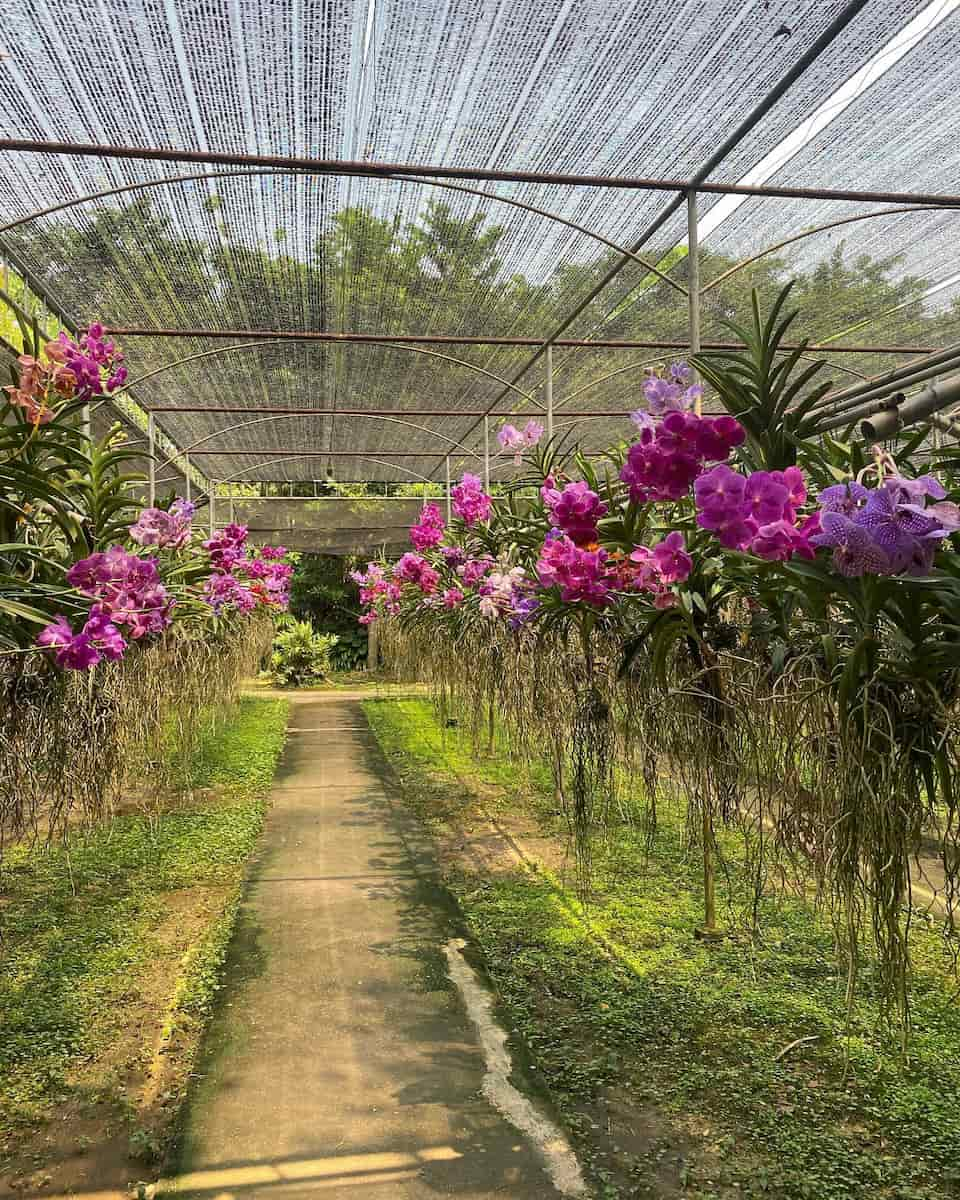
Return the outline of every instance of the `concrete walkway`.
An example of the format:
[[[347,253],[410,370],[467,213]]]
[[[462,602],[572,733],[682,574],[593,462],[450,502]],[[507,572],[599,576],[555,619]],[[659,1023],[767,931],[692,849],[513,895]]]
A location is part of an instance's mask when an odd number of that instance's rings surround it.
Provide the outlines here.
[[[480,1094],[489,1073],[481,1039],[448,975],[449,948],[458,931],[435,883],[435,865],[414,821],[389,800],[394,783],[357,699],[314,696],[294,700],[288,743],[276,782],[260,855],[253,867],[223,994],[189,1111],[180,1174],[170,1187],[182,1194],[212,1198],[340,1196],[377,1200],[429,1200],[433,1198],[552,1200],[560,1194],[543,1169],[543,1154]]]

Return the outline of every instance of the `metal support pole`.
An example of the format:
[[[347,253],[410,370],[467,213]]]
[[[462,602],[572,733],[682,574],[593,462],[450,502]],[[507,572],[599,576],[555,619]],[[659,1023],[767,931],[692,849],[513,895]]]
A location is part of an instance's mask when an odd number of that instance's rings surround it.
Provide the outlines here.
[[[185,454],[183,459],[184,463],[185,493],[185,498],[189,504],[191,500],[191,482],[189,456]]]
[[[209,491],[209,531],[211,539],[214,535],[215,531],[215,492],[216,484],[211,479]]]
[[[367,626],[368,640],[368,645],[367,668],[368,672],[374,673],[378,670],[379,664],[379,621],[375,620],[371,624]]]
[[[696,354],[701,350],[700,273],[697,198],[696,190],[691,189],[686,193],[687,207],[688,279],[688,329],[691,354]],[[702,414],[702,396],[696,402],[696,415]]]
[[[554,430],[553,395],[553,345],[548,345],[545,352],[545,384],[544,389],[546,413],[546,429],[548,440],[552,439]]]
[[[489,416],[484,416],[484,490],[489,493],[490,481],[490,429]]]
[[[445,460],[446,484],[446,518],[448,522],[451,520],[452,513],[451,502],[451,484],[450,461],[449,456]]]
[[[229,497],[229,521],[231,524],[235,523],[235,518],[234,497],[232,493],[232,487],[231,489],[231,493]]]
[[[151,413],[148,418],[148,494],[150,507],[155,506],[156,494],[156,470],[155,447],[155,419]]]

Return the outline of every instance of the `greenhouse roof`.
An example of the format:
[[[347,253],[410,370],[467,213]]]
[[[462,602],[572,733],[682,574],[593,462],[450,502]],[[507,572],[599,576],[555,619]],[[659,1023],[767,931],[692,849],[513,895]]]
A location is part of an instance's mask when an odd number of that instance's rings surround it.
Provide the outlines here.
[[[126,347],[136,400],[207,480],[422,479],[481,468],[485,437],[504,413],[543,414],[550,359],[554,418],[591,450],[624,433],[643,365],[681,354],[690,345],[688,216],[683,194],[695,183],[702,339],[729,343],[725,321],[743,315],[752,285],[767,293],[797,275],[798,333],[826,346],[838,386],[960,340],[957,220],[960,148],[955,111],[955,64],[960,53],[960,0],[660,0],[303,0],[253,4],[243,0],[2,0],[5,28],[16,31],[0,59],[1,138],[0,250],[50,310],[76,327],[101,319]]]

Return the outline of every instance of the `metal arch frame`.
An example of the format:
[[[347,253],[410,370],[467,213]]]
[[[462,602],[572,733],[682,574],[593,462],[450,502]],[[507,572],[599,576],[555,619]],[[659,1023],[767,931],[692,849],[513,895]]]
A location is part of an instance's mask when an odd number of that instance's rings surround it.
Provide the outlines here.
[[[724,139],[652,220],[644,228],[630,248],[632,253],[638,253],[647,243],[692,196],[695,202],[688,204],[688,214],[692,213],[692,222],[688,215],[688,225],[695,225],[696,215],[695,195],[702,184],[704,191],[718,189],[718,185],[709,185],[707,181],[712,172],[743,139],[755,128],[782,97],[867,5],[867,0],[847,0],[842,9],[796,61]],[[623,255],[604,275],[519,370],[511,381],[516,383],[545,355],[550,354],[552,345],[631,260]],[[690,316],[692,329],[694,321],[694,306],[699,304],[699,293],[692,297]],[[490,405],[491,412],[502,398],[502,394],[494,398]],[[469,437],[479,426],[479,420],[464,436]],[[719,187],[725,192],[732,189]],[[911,197],[912,202],[921,197]]]
[[[92,201],[149,188],[171,184],[218,178],[281,177],[308,179],[318,173],[302,168],[264,168],[257,170],[190,173],[124,185],[91,193],[36,211],[0,227],[0,235],[34,220]],[[574,230],[622,254],[627,255],[686,296],[687,289],[664,273],[655,265],[610,239],[571,220],[524,201],[465,185],[416,175],[387,173],[379,177],[402,183],[407,182],[480,196],[541,216]]]
[[[268,423],[278,420],[297,417],[304,415],[294,411],[258,417],[248,421],[239,422],[216,431],[179,450],[176,454],[168,458],[153,470],[153,474],[158,470],[163,470],[168,466],[176,464],[181,457],[186,457],[200,446],[220,435],[262,423]],[[219,347],[183,358],[154,370],[126,385],[112,395],[118,395],[169,369],[203,358],[261,346],[284,344],[276,340],[264,340],[225,347]],[[485,459],[487,456],[486,447],[482,455],[477,451],[471,451],[462,443],[427,427],[396,417],[383,414],[363,413],[352,413],[351,416],[400,424],[422,431],[449,443],[453,447],[460,450],[468,456],[477,459]],[[624,372],[646,366],[659,361],[661,355],[651,359],[647,359],[621,367],[588,383],[581,388],[567,396],[555,406],[553,411],[558,411],[561,406],[568,405],[572,399],[586,391]],[[467,366],[473,365],[436,352],[428,351],[418,347],[410,347],[399,345],[397,348],[410,350]],[[564,425],[576,424],[582,421],[602,418],[584,416],[560,423]],[[364,455],[357,455],[358,459],[364,461],[377,462],[381,465],[394,466]],[[840,368],[861,378],[865,378],[862,374],[847,368]],[[418,478],[431,482],[436,480],[411,472]],[[521,397],[528,400],[532,399],[528,394],[520,392]],[[109,399],[102,402],[109,403]],[[388,342],[387,346],[394,345]],[[151,454],[148,449],[147,455]]]
[[[624,372],[643,366],[647,366],[663,360],[661,355],[656,358],[636,363],[629,364],[594,380],[564,397],[561,401],[557,402],[554,407],[555,412],[579,395],[597,385]],[[860,371],[831,362],[831,369],[842,371],[862,379],[870,378]],[[803,360],[816,361],[814,354],[805,354],[800,356]]]
[[[941,205],[916,205],[892,208],[847,217],[813,227],[767,247],[759,252],[735,264],[700,289],[701,297],[741,270],[765,257],[794,243],[816,234],[853,223],[882,217],[914,212],[947,211],[960,212],[960,206],[947,204]]]
[[[697,295],[701,298],[740,271],[767,256],[807,237],[856,222],[903,213],[938,211],[960,211],[960,206],[953,204],[921,205],[904,206],[851,216],[810,228],[772,245],[737,263],[698,290]],[[891,314],[896,308],[878,314],[823,340],[823,346],[873,320]],[[835,366],[835,369],[864,378],[868,378],[861,373],[843,366]],[[589,384],[565,399],[562,403],[567,403],[570,399],[593,386]],[[602,378],[610,378],[619,372],[614,372]],[[626,367],[619,370],[627,370],[632,368]]]
[[[559,412],[562,406],[584,391],[621,373],[660,360],[654,359],[638,363],[630,364],[595,380],[565,397],[554,406],[554,413]],[[630,417],[628,412],[613,414],[609,413],[597,414],[593,413],[579,414],[570,414],[568,410],[564,410],[572,419],[556,422],[556,428],[571,426],[598,420],[609,421],[619,416]],[[863,380],[870,378],[861,372],[833,364],[834,369],[842,370]],[[506,464],[499,463],[489,467],[490,474]],[[802,359],[814,361],[813,355],[801,355]],[[436,479],[430,481],[436,483]]]
[[[287,456],[273,459],[242,469],[230,476],[217,480],[210,481],[214,487],[224,484],[239,481],[237,477],[249,470],[260,469],[282,462],[297,462],[298,458]],[[374,458],[367,458],[364,456],[358,456],[361,460],[372,462],[398,470],[410,475],[423,482],[433,484],[434,481],[408,468],[393,464]],[[318,455],[322,457],[324,452],[304,452],[303,457],[314,457]],[[299,499],[310,501],[316,498],[309,497],[303,497]],[[369,499],[376,500],[378,497],[371,497]],[[271,482],[269,481],[253,481],[256,482]]]
[[[639,362],[628,364],[596,379],[568,394],[554,404],[554,413],[558,412],[578,396],[598,385],[625,372],[650,365],[662,361],[662,355],[655,358],[646,359]],[[831,364],[831,369],[842,371],[862,379],[869,378],[861,372],[838,364]],[[800,357],[806,360],[814,361],[814,355],[801,355]],[[487,414],[491,416],[497,416],[501,414]],[[629,416],[629,412],[623,415]]]
[[[562,411],[569,412],[567,406],[572,400],[602,383],[625,372],[648,366],[661,361],[662,355],[655,358],[642,360],[634,363],[628,364],[595,379],[565,396],[554,404],[554,414]],[[870,378],[864,374],[854,369],[831,362],[831,369],[841,371],[864,380]],[[594,414],[585,414],[582,419],[614,419],[610,416],[598,417]],[[817,361],[813,354],[803,354],[801,358],[808,361]],[[502,414],[491,413],[486,415],[496,417]],[[559,422],[565,425],[575,422]],[[629,418],[629,413],[621,414]]]
[[[254,418],[248,421],[239,422],[208,434],[180,450],[174,455],[162,462],[155,470],[162,470],[176,462],[180,456],[196,452],[198,447],[219,436],[252,426],[289,419],[294,419],[301,414],[287,412]],[[367,419],[382,421],[401,425],[419,430],[439,439],[455,449],[463,452],[467,457],[480,459],[481,455],[468,449],[464,444],[428,428],[396,417],[370,415]],[[322,457],[331,451],[317,451],[316,456]],[[313,456],[314,452],[308,452]]]
[[[625,372],[639,368],[649,366],[663,360],[659,354],[657,357],[640,361],[622,366],[613,371],[594,380],[566,395],[562,400],[555,404],[554,408],[555,412],[562,406],[567,404],[578,396],[598,385]]]
[[[388,175],[387,178],[403,181],[411,181],[484,197],[513,205],[531,213],[545,217],[585,235],[628,257],[658,277],[683,295],[689,294],[687,288],[660,270],[657,266],[635,252],[577,223],[534,205],[465,185],[429,179],[421,176]]]
[[[699,303],[693,303],[695,297],[698,302],[706,293],[741,270],[766,256],[795,242],[818,233],[858,221],[902,213],[921,211],[960,211],[960,206],[945,204],[941,205],[915,205],[888,209],[867,214],[861,214],[816,226],[766,248],[754,255],[736,264],[703,287],[691,288],[687,293],[691,301],[690,308],[691,344],[699,342],[699,326],[700,320]],[[595,380],[565,397],[558,405],[554,405],[554,411],[594,386],[623,372],[658,361],[652,359],[628,365]],[[696,214],[693,205],[695,192],[689,190],[687,194],[689,239],[693,255],[697,256],[698,246],[696,235]],[[834,364],[836,369],[863,379],[867,378],[863,373],[844,366]],[[849,328],[823,340],[823,345],[850,332]],[[813,360],[813,355],[801,355],[805,359]],[[894,309],[877,316],[888,315]],[[862,328],[862,323],[851,328]]]
[[[260,170],[204,172],[183,174],[123,185],[90,193],[34,211],[0,227],[0,235],[46,216],[93,201],[117,195],[163,185],[219,178],[234,178],[290,175],[296,177],[301,176],[301,172],[265,168]]]
[[[402,350],[440,359],[467,368],[490,378],[515,392],[526,401],[542,407],[536,397],[486,369],[449,355],[400,342],[384,342],[373,340],[365,343],[339,342],[316,342],[315,338],[305,335],[301,339],[295,336],[281,339],[265,339],[215,348],[178,359],[153,370],[131,381],[111,394],[109,400],[167,371],[200,359],[252,348],[293,343],[348,346],[359,344],[374,345],[382,348]]]
[[[606,186],[668,188],[676,193],[645,228],[637,241],[631,246],[629,254],[634,256],[686,201],[696,223],[695,197],[699,186],[705,191],[728,192],[747,190],[749,194],[789,194],[790,189],[752,188],[707,183],[711,173],[760,121],[865,7],[868,0],[849,0],[778,81],[753,107],[707,158],[688,181],[587,179],[556,175],[549,177],[551,183],[594,183]],[[226,165],[298,166],[316,174],[322,169],[320,161],[213,154],[205,152],[98,146],[6,139],[0,142],[0,149],[55,153],[187,161]],[[549,355],[554,342],[631,260],[623,254],[548,338],[539,347],[511,381],[514,386],[541,357]],[[395,166],[390,172],[386,164],[326,163],[326,173],[429,175],[436,177],[477,178],[479,172],[452,168],[428,168],[413,172],[409,167]],[[498,173],[482,172],[489,178],[535,179],[531,173]],[[942,203],[945,197],[903,197],[899,194],[888,199]],[[693,330],[700,288],[691,299],[690,323]],[[470,437],[488,416],[480,417],[463,436]],[[503,392],[490,402],[488,413],[494,412]],[[549,416],[552,425],[552,403]]]
[[[309,178],[309,172],[296,170],[263,168],[258,170],[203,172],[193,172],[104,189],[35,211],[0,227],[0,235],[44,217],[100,199],[142,191],[152,188],[211,179],[241,179],[271,177]],[[478,196],[532,213],[574,230],[631,259],[684,295],[688,294],[687,289],[640,255],[606,237],[571,220],[529,203],[481,189],[447,181],[414,176],[394,175],[387,177],[401,183],[408,182]],[[223,353],[265,345],[283,344],[278,341],[262,341],[211,350],[187,357],[149,372],[119,389],[114,395],[124,394],[140,384],[174,367]],[[401,345],[397,347],[461,365],[492,379],[520,395],[525,401],[542,410],[544,407],[536,397],[480,366],[419,347]],[[193,447],[185,447],[176,457],[187,456]],[[391,343],[374,343],[387,346]]]

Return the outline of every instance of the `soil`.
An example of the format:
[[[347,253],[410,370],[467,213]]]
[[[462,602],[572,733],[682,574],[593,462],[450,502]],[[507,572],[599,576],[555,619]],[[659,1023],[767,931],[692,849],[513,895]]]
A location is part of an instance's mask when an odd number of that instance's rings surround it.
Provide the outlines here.
[[[714,1133],[704,1122],[665,1112],[626,1089],[607,1089],[593,1104],[581,1106],[573,1116],[597,1172],[619,1189],[619,1196],[651,1200],[678,1200],[705,1192],[719,1200],[738,1200],[741,1191],[718,1182],[722,1175],[722,1156],[713,1142]],[[575,865],[565,838],[542,831],[534,814],[500,809],[503,792],[497,786],[464,780],[464,792],[473,799],[460,807],[445,808],[432,826],[437,855],[442,873],[488,876],[516,872],[518,868],[535,871],[546,870],[569,886],[574,886]],[[590,1044],[569,1043],[570,1058],[588,1058],[592,1051]]]
[[[85,1193],[97,1200],[126,1200],[139,1184],[156,1178],[155,1166],[174,1127],[197,1054],[199,1033],[194,1021],[171,1021],[183,957],[222,913],[232,893],[231,887],[197,887],[164,894],[165,917],[154,933],[157,947],[148,970],[133,979],[105,1048],[69,1078],[67,1096],[42,1128],[0,1151],[9,1153],[0,1176],[0,1197],[10,1195],[29,1200]],[[167,1024],[175,1025],[171,1037],[164,1036]]]

